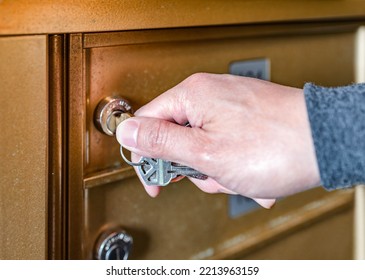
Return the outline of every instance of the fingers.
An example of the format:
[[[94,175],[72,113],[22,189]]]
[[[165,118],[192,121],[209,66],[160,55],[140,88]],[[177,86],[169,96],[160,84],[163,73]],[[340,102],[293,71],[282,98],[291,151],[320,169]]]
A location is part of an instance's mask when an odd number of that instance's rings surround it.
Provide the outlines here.
[[[239,195],[239,194],[224,187],[211,178],[209,178],[206,180],[201,180],[190,178],[189,178],[198,188],[207,193],[224,193],[234,195]],[[264,208],[269,209],[273,207],[276,201],[275,199],[260,199],[252,198],[254,201]]]
[[[145,105],[135,112],[135,116],[142,117],[146,117],[162,119],[172,122],[180,124],[185,124],[188,120],[186,113],[186,106],[187,102],[185,93],[186,91],[184,87],[177,85],[164,93],[160,95]]]
[[[276,199],[259,199],[251,198],[261,206],[267,209],[271,209],[275,204],[276,203]]]
[[[224,187],[211,178],[207,178],[206,180],[202,180],[191,178],[189,178],[199,189],[207,193],[219,193],[234,194],[238,194]]]
[[[201,180],[192,178],[189,178],[198,188],[204,192],[213,194],[214,193],[222,193],[234,195],[237,195],[237,193],[226,188],[221,185],[211,178],[205,180]],[[161,190],[161,186],[149,186],[144,183],[138,170],[137,167],[134,167],[137,174],[140,180],[149,196],[153,197],[157,197]],[[274,205],[276,201],[275,199],[257,199],[253,198],[254,201],[264,208],[271,209]],[[137,163],[140,159],[140,156],[136,155],[137,154],[132,153],[132,161]],[[174,182],[180,181],[183,178],[181,177]]]
[[[142,117],[148,117],[168,120],[168,121],[180,124],[184,124],[188,121],[192,127],[202,127],[203,123],[208,120],[204,118],[207,110],[211,110],[211,106],[208,105],[209,102],[214,104],[215,103],[209,88],[211,87],[213,77],[217,78],[221,78],[221,75],[215,74],[199,73],[195,73],[174,87],[165,92],[135,112],[135,116]]]
[[[164,120],[152,118],[139,117],[135,117],[123,121],[117,128],[116,135],[117,139],[122,146],[137,154],[148,157],[159,158],[176,162],[193,167],[198,165],[196,163],[202,162],[199,158],[203,154],[205,143],[204,131],[198,128],[189,128]]]

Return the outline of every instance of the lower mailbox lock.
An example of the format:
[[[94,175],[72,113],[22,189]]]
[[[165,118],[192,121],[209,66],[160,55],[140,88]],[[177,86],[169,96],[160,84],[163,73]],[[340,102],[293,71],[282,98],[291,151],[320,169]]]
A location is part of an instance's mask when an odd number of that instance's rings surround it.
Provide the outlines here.
[[[133,242],[133,238],[121,228],[119,226],[118,228],[114,228],[110,230],[105,231],[99,236],[95,245],[95,249],[94,258],[98,260],[127,260],[131,251]]]

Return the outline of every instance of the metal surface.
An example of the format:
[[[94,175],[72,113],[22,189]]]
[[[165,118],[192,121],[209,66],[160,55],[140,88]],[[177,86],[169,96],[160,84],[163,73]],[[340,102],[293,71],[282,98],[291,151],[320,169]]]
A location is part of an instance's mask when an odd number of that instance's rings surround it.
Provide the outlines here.
[[[124,230],[120,227],[113,227],[115,228],[110,228],[101,233],[95,245],[95,259],[100,260],[127,260],[132,249],[133,242],[133,238]]]
[[[235,75],[241,76],[250,77],[266,80],[270,80],[270,61],[267,59],[264,58],[260,59],[248,60],[240,61],[236,61],[231,63],[229,67],[229,73]]]
[[[260,209],[260,205],[259,205],[253,200],[252,199],[237,195],[229,195],[228,200],[228,213],[231,218],[236,218],[242,215],[244,215],[251,212],[255,210],[259,210]]]
[[[106,34],[94,34],[93,38],[102,37],[103,46],[84,48],[79,36],[73,53],[79,53],[78,59],[84,58],[77,68],[73,56],[70,61],[76,77],[69,86],[76,89],[71,92],[69,165],[71,190],[75,191],[69,211],[71,219],[69,249],[74,258],[93,258],[94,242],[102,227],[109,223],[124,224],[135,240],[132,259],[228,258],[241,256],[302,228],[310,228],[318,218],[335,215],[337,209],[351,208],[351,195],[339,193],[328,193],[319,189],[297,195],[279,202],[272,211],[260,210],[232,219],[228,215],[227,195],[211,195],[203,193],[185,179],[163,190],[156,200],[150,198],[137,178],[130,175],[134,173],[119,157],[119,144],[115,139],[97,131],[92,118],[97,105],[104,97],[116,92],[127,98],[136,109],[178,83],[192,73],[204,71],[227,74],[230,62],[267,56],[271,62],[272,78],[274,82],[300,87],[307,81],[333,86],[351,82],[353,75],[353,28],[331,27],[331,31],[317,26],[304,28],[302,23],[302,32],[295,33],[291,25],[289,35],[285,35],[285,27],[277,34],[270,35],[270,26],[264,27],[265,31],[255,36],[237,29],[219,33],[221,37],[209,38],[215,29],[210,29],[197,40],[197,30],[187,29],[180,41],[129,44],[127,39],[122,44],[109,46]],[[347,248],[330,240],[317,240],[313,240],[313,248],[298,246],[298,250],[306,251],[302,258],[322,257],[314,248],[335,248],[337,255],[348,259]],[[151,40],[160,33],[156,31],[143,31]],[[340,236],[345,240],[351,240],[351,229],[347,235]],[[120,32],[110,38],[122,38],[124,33]],[[281,251],[276,256],[290,256]],[[175,34],[175,30],[170,30],[170,34]],[[78,181],[81,175],[83,182]]]
[[[120,146],[120,154],[122,158],[128,165],[133,166],[141,166],[145,164],[144,160],[140,160],[137,162],[132,162],[132,161],[127,159],[127,158],[124,154],[123,150],[124,150],[123,146]]]
[[[256,1],[235,1],[203,0],[199,1],[189,0],[182,1],[146,0],[123,1],[115,0],[107,0],[93,1],[92,6],[88,0],[77,1],[67,0],[62,1],[42,0],[29,1],[25,0],[10,1],[0,1],[0,34],[17,34],[91,32],[103,31],[130,30],[195,26],[220,25],[230,25],[240,23],[250,23],[304,21],[324,19],[345,19],[353,17],[364,17],[365,2],[356,0],[328,1],[285,0],[281,1],[266,0]]]
[[[82,48],[82,34],[72,34],[69,36],[68,57],[68,80],[69,84],[68,91],[68,121],[66,133],[68,145],[67,150],[68,154],[66,163],[68,167],[66,180],[68,188],[67,191],[67,220],[68,230],[67,234],[66,259],[80,259],[84,258],[82,249],[78,246],[83,243],[85,239],[85,217],[85,209],[80,205],[84,205],[84,195],[83,186],[85,146],[85,141],[76,141],[83,138],[85,134],[85,127],[84,123],[86,120],[86,95],[84,89],[83,78],[83,70],[85,63],[85,52]],[[92,121],[92,115],[88,117]]]
[[[350,258],[352,193],[333,192],[329,194],[317,189],[282,201],[271,211],[259,210],[233,222],[227,215],[226,195],[204,195],[185,180],[161,193],[158,199],[152,200],[147,196],[131,168],[119,162],[118,145],[113,137],[109,137],[96,130],[93,124],[93,113],[98,101],[113,92],[120,92],[131,100],[136,108],[146,103],[190,74],[200,71],[226,73],[230,61],[270,56],[274,81],[300,87],[305,80],[328,85],[340,85],[353,82],[353,33],[360,20],[364,20],[364,2],[355,0],[335,1],[279,1],[273,9],[266,9],[273,1],[170,1],[99,1],[90,6],[90,1],[6,1],[0,1],[0,97],[1,101],[0,224],[0,258],[15,259],[41,259],[48,258],[92,258],[94,242],[100,230],[105,224],[115,221],[126,224],[136,240],[134,258],[146,259],[187,258],[232,258],[255,252],[250,256],[261,258]],[[47,34],[66,33],[70,35],[6,37],[6,34]],[[274,243],[279,239],[287,236],[296,238],[284,238],[285,242]],[[26,115],[26,122],[14,121]],[[74,32],[92,32],[88,34],[69,34]],[[233,24],[244,24],[229,28]]]
[[[48,183],[48,135],[49,131],[48,110],[48,100],[47,61],[48,52],[47,47],[48,41],[47,36],[4,37],[0,37],[0,127],[0,247],[0,259],[47,259],[47,221],[48,213],[47,209]]]
[[[67,235],[66,230],[67,217],[66,216],[66,207],[67,203],[66,196],[66,180],[65,176],[66,172],[66,133],[66,92],[65,79],[66,57],[65,52],[66,50],[65,35],[54,35],[49,37],[49,123],[53,125],[49,125],[49,161],[50,171],[48,175],[49,182],[48,187],[48,209],[49,213],[48,218],[48,259],[65,259],[66,255],[66,248],[65,240]]]
[[[94,118],[96,127],[102,132],[110,136],[114,136],[116,131],[117,123],[117,118],[121,116],[121,114],[126,113],[133,114],[133,110],[128,101],[120,97],[107,97],[100,101],[95,111]],[[121,121],[119,119],[118,123]]]
[[[178,164],[173,162],[160,159],[149,158],[147,157],[142,157],[139,162],[138,166],[138,170],[142,179],[146,185],[153,186],[167,186],[171,181],[175,179],[179,176],[185,176],[197,179],[205,180],[209,177],[192,168]]]

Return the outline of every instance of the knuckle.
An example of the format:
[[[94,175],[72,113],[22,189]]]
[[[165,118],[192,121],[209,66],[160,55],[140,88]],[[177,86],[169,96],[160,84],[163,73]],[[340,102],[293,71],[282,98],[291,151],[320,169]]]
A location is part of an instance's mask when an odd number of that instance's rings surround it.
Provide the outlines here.
[[[199,167],[202,171],[206,172],[211,170],[212,168],[212,164],[216,158],[217,157],[217,153],[219,149],[216,149],[216,142],[212,139],[209,136],[208,138],[205,134],[205,137],[195,137],[194,140],[194,149],[191,153],[195,156],[194,161],[197,167]]]
[[[188,77],[185,81],[188,86],[194,88],[197,86],[204,84],[206,84],[211,78],[212,74],[206,73],[202,73],[202,72],[200,73],[195,73]]]
[[[204,99],[204,94],[209,91],[212,81],[212,74],[204,73],[195,73],[190,76],[184,80],[181,84],[181,93],[178,100],[179,104],[186,104],[184,105],[186,108],[193,107],[193,103],[201,102],[202,99]]]

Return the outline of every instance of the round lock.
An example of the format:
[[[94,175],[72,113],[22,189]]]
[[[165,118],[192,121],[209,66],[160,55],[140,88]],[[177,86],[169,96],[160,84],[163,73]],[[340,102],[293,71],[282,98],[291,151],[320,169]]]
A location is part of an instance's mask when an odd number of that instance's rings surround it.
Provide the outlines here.
[[[119,228],[119,229],[112,230],[104,232],[100,235],[96,243],[95,248],[95,259],[102,260],[127,260],[131,251],[133,241],[132,237],[123,230]]]
[[[111,136],[115,135],[116,129],[116,122],[115,118],[120,115],[124,113],[133,114],[133,110],[128,101],[123,98],[119,97],[107,97],[102,100],[98,104],[94,114],[94,122],[96,126],[99,130],[107,135]]]

